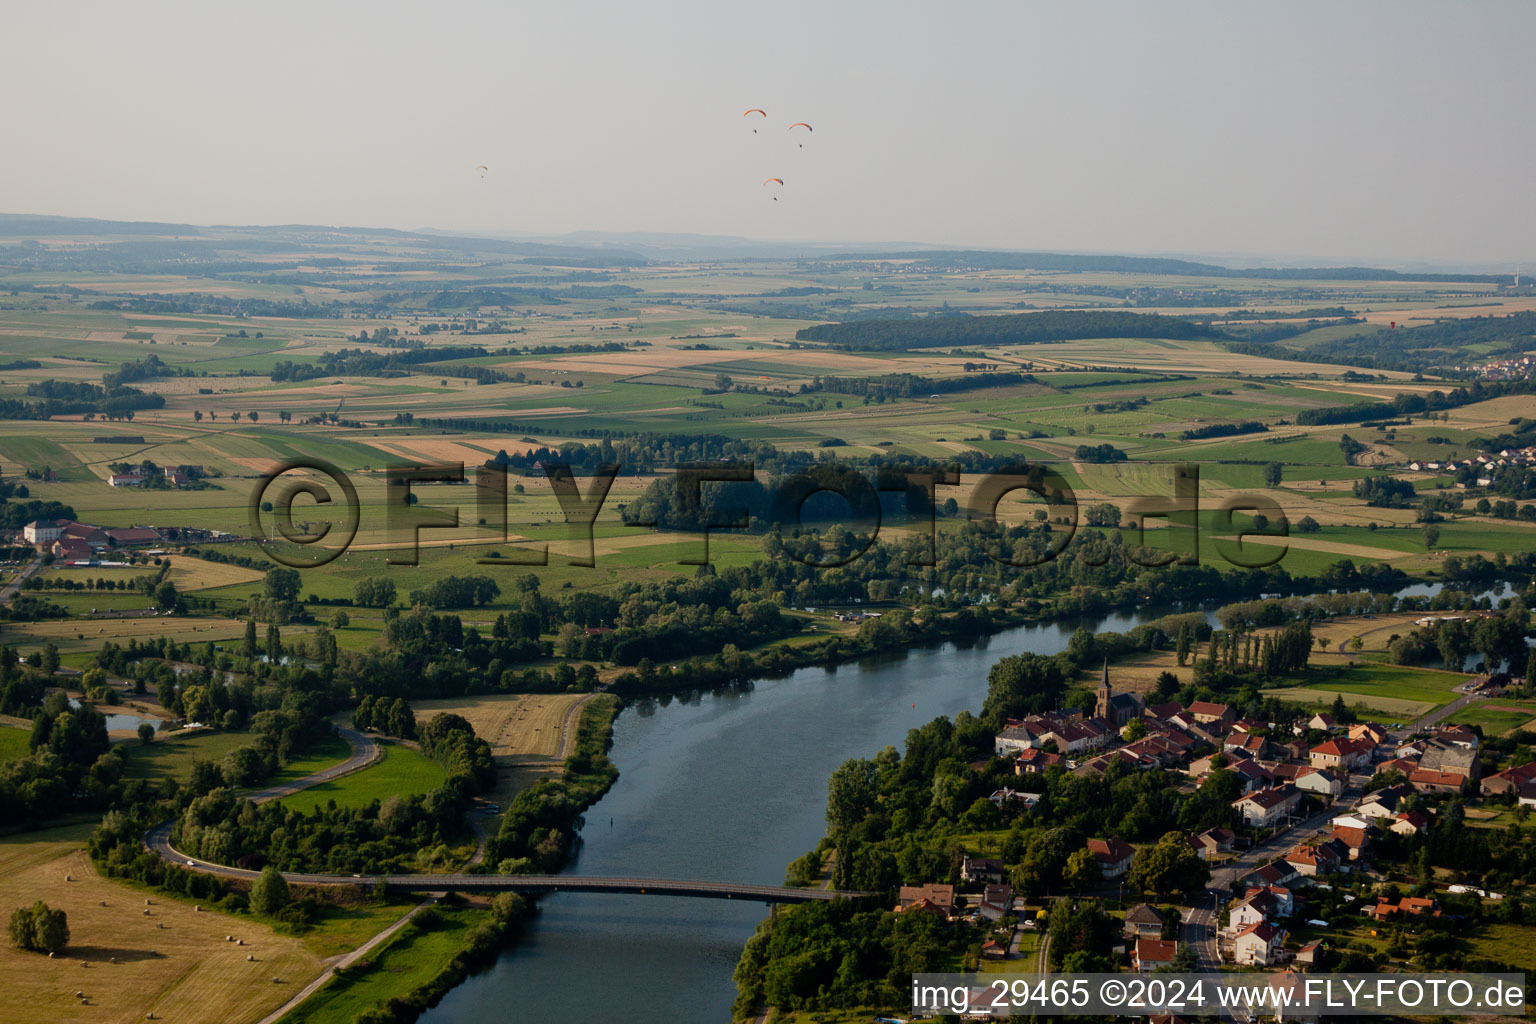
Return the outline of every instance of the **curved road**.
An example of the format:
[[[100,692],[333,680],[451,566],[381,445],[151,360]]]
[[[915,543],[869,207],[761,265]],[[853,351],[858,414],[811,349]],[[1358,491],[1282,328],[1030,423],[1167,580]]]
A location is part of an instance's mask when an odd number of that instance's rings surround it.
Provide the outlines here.
[[[284,872],[283,877],[293,885],[356,885],[371,887],[379,884],[398,892],[488,892],[511,891],[531,893],[578,892],[620,893],[745,900],[768,903],[798,903],[862,897],[865,893],[738,883],[698,881],[661,878],[638,878],[561,875],[343,875]],[[371,737],[352,729],[338,726],[338,732],[353,748],[352,756],[334,767],[249,795],[257,803],[279,798],[366,767],[382,756],[379,746]],[[169,838],[173,822],[167,820],[149,831],[144,839],[147,847],[167,862],[202,873],[230,879],[255,880],[260,872],[223,865],[188,856],[174,848]]]

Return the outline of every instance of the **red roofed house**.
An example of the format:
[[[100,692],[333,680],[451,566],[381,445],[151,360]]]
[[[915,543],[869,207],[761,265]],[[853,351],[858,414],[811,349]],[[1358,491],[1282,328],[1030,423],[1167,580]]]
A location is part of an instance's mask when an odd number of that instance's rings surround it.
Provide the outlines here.
[[[1133,970],[1138,973],[1150,973],[1158,968],[1171,965],[1178,950],[1176,941],[1153,938],[1138,938],[1133,956]]]
[[[1454,795],[1459,794],[1464,783],[1468,781],[1466,776],[1458,773],[1422,768],[1417,768],[1408,777],[1409,782],[1418,792]]]
[[[1481,783],[1482,791],[1487,794],[1502,794],[1514,792],[1521,783],[1536,781],[1536,760],[1526,764],[1510,768],[1483,779]]]
[[[1107,840],[1089,839],[1086,846],[1091,855],[1099,862],[1102,876],[1106,879],[1118,878],[1128,871],[1135,851],[1131,845],[1117,838],[1113,837]]]
[[[922,909],[936,912],[948,918],[953,911],[954,899],[954,886],[946,884],[930,884],[921,886],[901,886],[899,893],[899,901],[895,912],[902,912],[913,909]]]
[[[1195,701],[1188,706],[1188,710],[1199,724],[1206,725],[1214,723],[1229,723],[1237,719],[1237,712],[1228,705],[1220,703],[1200,701]]]
[[[1261,922],[1245,927],[1236,935],[1233,945],[1233,958],[1236,963],[1265,966],[1275,962],[1281,954],[1286,933],[1284,929],[1269,922]]]
[[[1374,745],[1364,740],[1344,738],[1334,738],[1312,747],[1309,755],[1311,766],[1318,768],[1340,768],[1347,770],[1365,767],[1369,764]]]

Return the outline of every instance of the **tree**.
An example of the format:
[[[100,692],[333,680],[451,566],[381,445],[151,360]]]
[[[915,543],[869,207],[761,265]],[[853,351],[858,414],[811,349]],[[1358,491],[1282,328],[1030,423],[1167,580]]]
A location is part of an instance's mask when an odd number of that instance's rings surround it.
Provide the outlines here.
[[[1102,879],[1102,871],[1098,860],[1085,848],[1073,852],[1067,859],[1064,880],[1069,886],[1079,889],[1085,889],[1097,885]]]
[[[1441,529],[1438,524],[1430,523],[1422,527],[1422,535],[1426,550],[1431,550],[1436,546],[1441,535]]]
[[[1265,485],[1272,488],[1280,486],[1283,476],[1283,464],[1276,462],[1266,463],[1263,472],[1263,477]]]
[[[276,914],[291,902],[291,894],[286,881],[276,867],[269,865],[264,867],[258,879],[253,883],[250,895],[250,905],[252,910],[260,914],[271,916]]]
[[[137,734],[142,745],[148,745],[152,742],[155,732],[155,727],[148,722],[141,722],[137,729]]]
[[[414,714],[409,704],[402,698],[396,698],[390,706],[387,718],[387,732],[391,735],[406,739],[414,738],[416,731]]]
[[[59,649],[55,642],[50,641],[45,645],[41,657],[41,668],[45,674],[51,676],[55,674],[59,667]]]
[[[330,628],[333,630],[340,630],[346,628],[350,623],[350,618],[347,612],[343,609],[338,609],[330,616]]]
[[[13,912],[9,924],[9,933],[12,943],[23,950],[45,953],[58,953],[68,945],[69,933],[66,911],[50,909],[46,903],[39,900],[29,908],[19,908]]]
[[[248,619],[246,623],[242,645],[242,656],[247,659],[254,659],[257,652],[257,633],[254,619]]]
[[[264,592],[266,597],[273,601],[292,602],[298,597],[302,581],[298,571],[288,567],[275,567],[267,571],[264,582]]]
[[[194,410],[193,417],[194,415],[194,421],[200,423],[203,418],[203,413],[199,410]]]
[[[259,421],[259,413],[253,410],[247,413],[249,420],[254,423]]]
[[[829,835],[834,835],[849,830],[861,823],[875,809],[877,797],[877,782],[874,762],[865,759],[850,759],[842,764],[829,778],[826,817]]]
[[[1134,718],[1129,721],[1122,731],[1123,738],[1129,742],[1134,742],[1145,737],[1147,733],[1147,727],[1144,720],[1140,718]]]
[[[1155,845],[1137,850],[1127,880],[1130,885],[1141,891],[1151,891],[1163,898],[1177,892],[1187,892],[1204,887],[1210,876],[1209,868],[1180,831],[1172,831],[1165,834]]]
[[[155,602],[160,609],[166,611],[172,610],[176,607],[179,597],[177,590],[173,583],[167,579],[156,588],[154,595]]]
[[[370,577],[359,581],[354,588],[354,603],[361,606],[381,608],[391,606],[396,601],[396,588],[393,580],[385,577]]]
[[[264,650],[269,660],[275,663],[283,657],[283,648],[280,630],[277,624],[273,623],[267,626]]]

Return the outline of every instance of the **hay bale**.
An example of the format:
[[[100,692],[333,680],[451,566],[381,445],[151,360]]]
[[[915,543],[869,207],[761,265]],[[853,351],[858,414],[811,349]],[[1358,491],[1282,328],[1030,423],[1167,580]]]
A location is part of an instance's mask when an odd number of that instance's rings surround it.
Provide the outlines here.
[[[230,942],[234,941],[234,937],[231,935],[227,935],[226,938],[226,942]]]
[[[110,964],[117,964],[119,959],[115,956],[110,958]]]
[[[274,976],[271,981],[275,984],[280,984],[281,982],[280,978]]]
[[[70,874],[66,874],[66,882],[72,882],[73,880],[72,875]]]
[[[247,955],[247,962],[255,962],[255,957],[252,955]]]

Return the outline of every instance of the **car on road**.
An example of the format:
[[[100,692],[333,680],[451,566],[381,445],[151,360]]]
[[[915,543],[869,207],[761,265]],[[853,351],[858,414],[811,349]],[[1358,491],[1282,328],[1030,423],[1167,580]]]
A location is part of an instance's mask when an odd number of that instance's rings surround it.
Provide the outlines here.
[[[189,859],[185,861],[186,866],[191,867],[195,867],[195,862]]]

